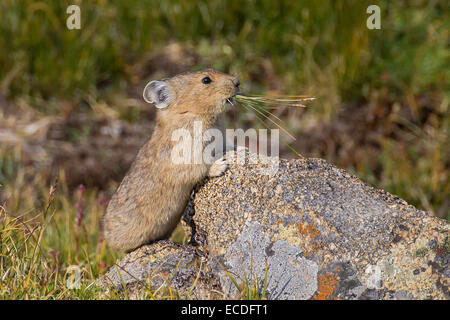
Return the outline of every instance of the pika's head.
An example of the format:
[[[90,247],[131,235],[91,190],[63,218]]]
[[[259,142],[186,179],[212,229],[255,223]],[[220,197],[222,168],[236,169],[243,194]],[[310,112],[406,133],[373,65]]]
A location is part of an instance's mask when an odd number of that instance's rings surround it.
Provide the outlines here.
[[[154,104],[158,109],[167,109],[169,113],[176,113],[180,114],[191,113],[201,115],[216,115],[225,111],[226,104],[231,102],[232,97],[238,92],[240,83],[237,78],[220,72],[213,69],[208,69],[203,71],[186,73],[180,74],[168,79],[150,81],[143,90],[143,97],[146,102]]]

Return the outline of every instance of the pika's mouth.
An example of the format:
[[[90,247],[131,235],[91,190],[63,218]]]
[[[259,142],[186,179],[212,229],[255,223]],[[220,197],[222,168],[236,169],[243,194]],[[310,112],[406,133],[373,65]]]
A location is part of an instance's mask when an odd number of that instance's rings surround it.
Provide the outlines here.
[[[229,105],[233,106],[234,108],[234,102],[233,100],[234,96],[232,96],[226,99],[225,100],[226,104]]]

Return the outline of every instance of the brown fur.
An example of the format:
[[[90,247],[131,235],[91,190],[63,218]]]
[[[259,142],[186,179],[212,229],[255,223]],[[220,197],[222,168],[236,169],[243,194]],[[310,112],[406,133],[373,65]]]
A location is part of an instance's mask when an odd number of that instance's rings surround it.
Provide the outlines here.
[[[111,248],[125,251],[129,251],[149,242],[168,238],[178,223],[189,198],[190,193],[195,184],[205,177],[211,169],[215,169],[213,175],[221,174],[221,168],[213,168],[206,164],[174,164],[171,160],[171,151],[176,142],[171,142],[172,132],[177,129],[184,128],[192,133],[193,121],[202,121],[203,131],[210,128],[216,127],[225,109],[226,99],[235,95],[239,82],[236,78],[211,69],[205,71],[181,74],[165,81],[171,92],[175,94],[168,107],[158,110],[156,125],[150,140],[146,143],[138,153],[134,162],[110,201],[102,220],[103,236]],[[203,84],[202,79],[208,75],[213,81],[209,84]]]

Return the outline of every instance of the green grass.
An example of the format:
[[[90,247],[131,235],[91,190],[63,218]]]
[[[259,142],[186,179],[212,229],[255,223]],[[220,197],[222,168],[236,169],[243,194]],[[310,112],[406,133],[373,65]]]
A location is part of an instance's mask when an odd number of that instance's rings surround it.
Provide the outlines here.
[[[94,281],[102,275],[111,267],[115,268],[115,261],[124,254],[112,252],[100,238],[99,229],[99,221],[106,204],[103,194],[94,189],[80,187],[76,190],[69,190],[65,182],[65,174],[60,172],[57,183],[47,184],[45,179],[24,167],[19,146],[0,150],[0,171],[1,177],[0,190],[8,199],[0,205],[0,299],[129,299],[129,293],[127,289],[119,291],[111,290],[106,296],[103,289],[95,285]],[[181,296],[169,284],[154,291],[147,287],[142,290],[140,299],[189,299],[189,292]],[[181,228],[177,228],[171,239],[185,244],[188,240]]]
[[[266,263],[265,268],[264,278],[260,279],[259,275],[252,274],[252,270],[250,270],[250,274],[246,275],[245,270],[242,278],[236,278],[231,275],[228,271],[224,269],[224,271],[230,280],[236,288],[238,293],[237,297],[244,300],[267,300],[267,286],[269,269]]]
[[[88,299],[96,297],[98,289],[91,285],[92,281],[110,265],[114,263],[116,256],[103,246],[99,246],[98,220],[102,213],[103,207],[96,191],[87,191],[79,199],[70,191],[64,188],[64,175],[60,176],[59,184],[56,189],[48,188],[39,176],[30,176],[16,161],[15,155],[12,151],[12,156],[3,154],[3,173],[6,165],[11,168],[9,174],[16,176],[6,184],[2,181],[1,191],[9,195],[8,200],[0,209],[0,298],[7,299]],[[70,265],[79,269],[81,278],[80,287],[75,289],[68,289],[67,282],[71,276]],[[76,221],[78,201],[85,216],[78,224]]]

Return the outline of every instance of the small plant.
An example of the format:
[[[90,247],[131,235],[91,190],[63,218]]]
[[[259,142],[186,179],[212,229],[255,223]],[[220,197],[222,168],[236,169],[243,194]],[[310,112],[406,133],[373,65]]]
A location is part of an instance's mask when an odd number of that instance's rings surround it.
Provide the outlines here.
[[[267,293],[268,277],[269,267],[266,259],[264,270],[264,280],[258,275],[251,270],[248,276],[247,273],[244,269],[243,271],[243,276],[238,276],[238,280],[218,261],[217,261],[219,265],[238,291],[241,299],[250,300],[267,300]]]

